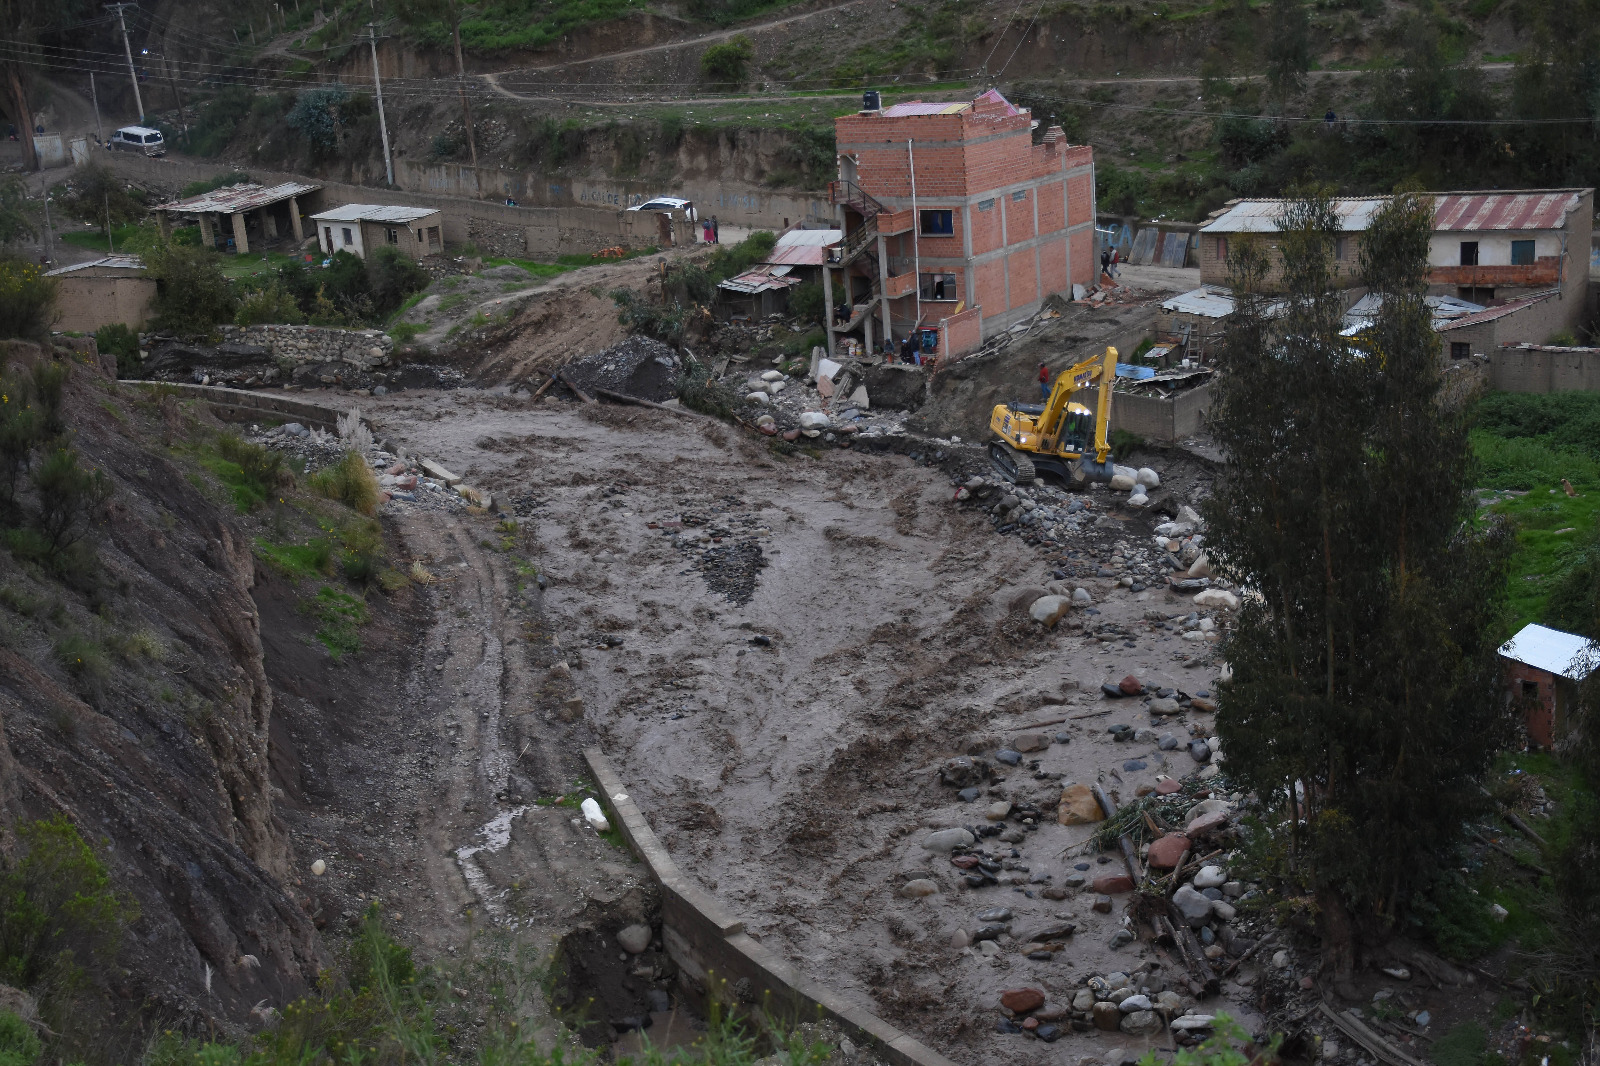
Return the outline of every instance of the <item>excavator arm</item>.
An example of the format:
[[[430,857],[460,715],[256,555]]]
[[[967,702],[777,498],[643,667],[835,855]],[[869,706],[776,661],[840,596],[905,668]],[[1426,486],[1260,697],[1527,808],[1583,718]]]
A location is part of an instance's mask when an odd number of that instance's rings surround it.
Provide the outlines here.
[[[1116,348],[1108,346],[1101,360],[1099,390],[1096,414],[1095,435],[1094,443],[1096,464],[1103,467],[1107,466],[1111,448],[1108,439],[1112,387],[1114,382],[1118,353]]]

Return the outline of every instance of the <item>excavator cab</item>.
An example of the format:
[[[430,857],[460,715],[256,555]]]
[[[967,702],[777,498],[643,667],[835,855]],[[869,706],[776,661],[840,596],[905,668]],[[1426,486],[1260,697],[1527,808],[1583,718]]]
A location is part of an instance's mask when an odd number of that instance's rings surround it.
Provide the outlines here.
[[[1094,413],[1088,408],[1078,403],[1070,403],[1059,440],[1060,450],[1081,453],[1090,446],[1094,430]]]

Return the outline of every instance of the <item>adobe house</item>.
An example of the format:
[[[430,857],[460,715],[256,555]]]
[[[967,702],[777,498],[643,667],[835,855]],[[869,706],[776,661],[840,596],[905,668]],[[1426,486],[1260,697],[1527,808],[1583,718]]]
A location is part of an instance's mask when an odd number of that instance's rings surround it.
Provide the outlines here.
[[[437,209],[389,205],[349,204],[323,211],[311,216],[322,253],[329,256],[342,249],[365,259],[380,246],[394,247],[415,260],[443,251],[441,212]]]
[[[241,255],[250,252],[253,239],[258,251],[291,238],[296,246],[303,240],[302,203],[322,186],[288,182],[270,188],[253,183],[240,183],[165,204],[153,208],[163,235],[170,235],[174,215],[192,215],[198,220],[203,247],[228,245],[230,231],[233,252]],[[229,231],[222,230],[223,218],[229,219]]]
[[[838,352],[847,337],[869,352],[881,349],[883,338],[900,339],[916,330],[924,354],[959,355],[1038,311],[1050,294],[1070,291],[1074,283],[1093,287],[1097,274],[1093,149],[1068,143],[1061,127],[1049,127],[1039,144],[1033,143],[1034,118],[991,89],[971,100],[955,102],[903,102],[882,109],[877,92],[865,93],[863,111],[836,119],[838,178],[829,188],[843,242],[822,273],[828,314],[829,351]]]
[[[1497,321],[1495,343],[1544,342],[1551,332],[1578,327],[1586,315],[1594,205],[1593,188],[1485,192],[1474,191],[1430,193],[1436,205],[1429,249],[1429,295],[1452,297],[1491,309],[1518,302],[1516,316],[1492,316],[1485,321]],[[1232,200],[1201,226],[1199,259],[1203,284],[1228,285],[1228,256],[1238,241],[1252,235],[1275,250],[1278,218],[1287,202],[1279,199]],[[1361,241],[1376,212],[1388,202],[1388,196],[1336,197],[1331,204],[1340,221],[1340,234],[1335,243],[1335,269],[1342,283],[1358,287]],[[1448,342],[1462,346],[1452,351],[1469,354],[1493,351],[1463,334]]]
[[[57,268],[46,273],[57,282],[59,316],[54,328],[66,332],[92,333],[106,324],[121,323],[137,331],[146,323],[157,291],[157,281],[147,274],[142,259],[136,255],[117,254],[91,261]]]
[[[1500,648],[1498,653],[1505,662],[1508,685],[1507,699],[1525,707],[1526,725],[1530,746],[1548,749],[1565,734],[1569,726],[1568,715],[1576,700],[1578,684],[1600,663],[1600,647],[1587,638],[1536,624],[1526,626]]]

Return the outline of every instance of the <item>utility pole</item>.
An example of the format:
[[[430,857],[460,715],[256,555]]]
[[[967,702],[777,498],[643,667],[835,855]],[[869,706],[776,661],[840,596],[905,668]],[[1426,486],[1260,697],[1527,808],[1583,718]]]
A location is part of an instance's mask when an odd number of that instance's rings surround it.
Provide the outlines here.
[[[460,35],[460,11],[455,9],[453,21],[454,50],[458,68],[458,90],[463,111],[464,122],[472,167],[477,168],[478,162],[473,125],[465,84],[465,77]]]
[[[50,194],[47,182],[43,195],[46,229],[46,257],[53,263],[53,227],[49,209],[50,201]]]
[[[124,43],[126,60],[139,114],[139,120],[142,125],[145,119],[145,113],[139,88],[137,76],[131,54],[131,48],[125,20],[124,9],[128,7],[138,5],[125,2],[104,4],[104,8],[115,10],[121,27]]]
[[[373,67],[376,100],[380,123],[380,130],[386,168],[387,183],[391,186],[395,184],[391,153],[384,109],[376,46],[375,24],[368,22],[368,37]]]
[[[91,92],[94,108],[97,137],[97,142],[103,146],[104,142],[100,113],[98,106],[98,99],[94,73],[90,71]]]
[[[108,254],[114,254],[114,239],[112,231],[111,218],[109,211],[108,193],[103,193],[103,199],[106,221],[106,232],[108,243]]]

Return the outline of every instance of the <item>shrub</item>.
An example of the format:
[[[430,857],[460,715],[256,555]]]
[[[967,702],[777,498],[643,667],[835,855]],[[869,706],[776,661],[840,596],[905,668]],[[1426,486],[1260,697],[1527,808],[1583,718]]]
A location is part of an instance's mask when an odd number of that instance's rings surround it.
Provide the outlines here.
[[[364,520],[350,523],[341,532],[344,549],[341,558],[341,566],[347,579],[358,584],[367,584],[376,580],[384,564],[384,546],[380,528],[374,520]]]
[[[22,377],[0,373],[0,519],[4,519],[15,512],[18,487],[41,433],[39,411],[32,401],[32,384]]]
[[[767,258],[775,247],[776,236],[768,231],[758,231],[751,234],[736,245],[718,246],[712,257],[708,268],[714,282],[718,282],[744,272]]]
[[[232,492],[236,508],[243,514],[268,500],[278,488],[292,484],[294,475],[285,467],[282,453],[246,442],[229,432],[219,437],[217,450],[220,461],[207,462],[207,466],[222,479]]]
[[[217,324],[232,321],[236,306],[235,296],[221,269],[219,255],[212,249],[181,245],[174,242],[157,242],[144,253],[148,273],[158,281],[153,323],[156,328],[186,335],[210,334]]]
[[[803,283],[791,290],[789,300],[789,312],[795,316],[807,321],[822,321],[825,314],[825,302],[823,289],[820,283],[812,281]]]
[[[62,414],[65,384],[70,372],[69,366],[63,362],[50,361],[35,364],[31,373],[31,380],[33,401],[39,413],[41,433],[48,438],[56,438],[65,433],[65,424]]]
[[[412,259],[396,248],[385,246],[377,249],[366,267],[367,280],[375,311],[386,316],[399,307],[409,296],[426,288],[431,280],[425,270]]]
[[[0,179],[0,247],[31,239],[37,232],[34,216],[34,209],[28,198],[26,186],[20,177],[9,175]]]
[[[30,1024],[13,1011],[0,1010],[0,1066],[34,1066],[42,1053],[42,1043]]]
[[[82,982],[87,966],[102,972],[118,952],[123,926],[137,915],[114,892],[107,869],[63,814],[22,826],[18,831],[20,846],[17,856],[0,874],[0,980],[26,990],[48,981],[56,988],[70,988]]]
[[[54,197],[69,217],[97,225],[104,231],[108,220],[113,227],[136,223],[145,216],[146,210],[141,191],[130,189],[117,174],[108,167],[92,163],[74,169],[66,187]]]
[[[94,334],[98,350],[103,354],[112,354],[116,357],[118,377],[124,379],[138,377],[142,370],[138,355],[138,334],[124,323],[112,323],[101,327]]]
[[[273,279],[264,287],[241,298],[233,320],[235,325],[244,326],[259,324],[302,324],[305,317],[293,294]]]
[[[39,511],[36,524],[38,531],[45,539],[52,555],[58,554],[84,537],[88,532],[87,521],[92,512],[101,505],[110,494],[110,482],[103,472],[80,467],[75,449],[63,448],[52,452],[39,466],[32,478],[39,497]]]
[[[370,516],[375,513],[379,498],[379,489],[376,478],[364,457],[349,450],[340,461],[313,475],[309,481],[310,488],[318,494],[342,503],[359,513]]]
[[[749,65],[755,54],[754,46],[747,36],[739,34],[724,42],[710,46],[702,54],[700,61],[701,73],[717,87],[734,88],[745,81]]]
[[[57,319],[57,282],[45,275],[43,268],[17,257],[0,257],[0,337],[43,338]]]
[[[302,89],[284,120],[285,124],[306,138],[315,154],[330,154],[337,146],[337,132],[341,109],[348,103],[349,95],[341,86]]]
[[[107,665],[104,650],[99,643],[81,633],[69,632],[58,639],[54,645],[55,655],[60,666],[74,677],[94,680],[105,676]]]

